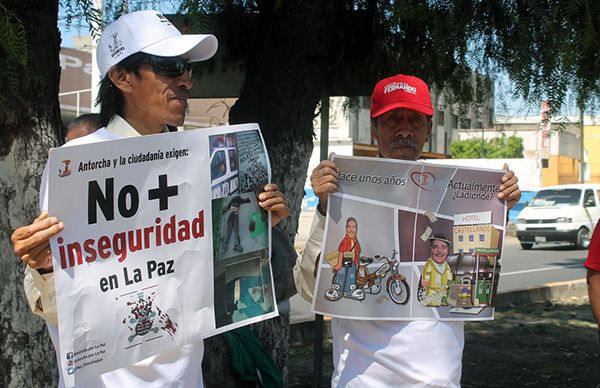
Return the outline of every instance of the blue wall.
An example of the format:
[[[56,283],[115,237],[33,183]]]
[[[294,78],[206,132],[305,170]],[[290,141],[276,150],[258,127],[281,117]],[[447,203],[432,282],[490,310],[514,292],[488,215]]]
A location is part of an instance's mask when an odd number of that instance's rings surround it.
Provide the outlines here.
[[[518,203],[513,206],[513,208],[509,210],[508,214],[509,222],[516,223],[518,215],[521,211],[533,198],[537,192],[535,191],[522,191],[521,199]]]

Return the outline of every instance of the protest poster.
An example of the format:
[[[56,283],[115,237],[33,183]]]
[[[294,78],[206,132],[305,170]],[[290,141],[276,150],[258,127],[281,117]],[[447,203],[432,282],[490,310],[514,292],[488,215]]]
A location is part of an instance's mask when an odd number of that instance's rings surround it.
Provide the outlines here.
[[[497,197],[504,172],[500,170],[478,169],[390,159],[337,156],[333,159],[340,171],[338,192],[329,196],[322,251],[320,257],[313,301],[313,312],[342,318],[376,320],[480,320],[493,319],[495,297],[499,278],[506,220],[506,204]]]
[[[269,259],[270,235],[269,216],[258,206],[257,195],[271,178],[268,157],[257,123],[153,135],[58,148],[50,151],[48,187],[48,211],[65,223],[65,229],[51,241],[59,322],[60,362],[66,384],[71,386],[92,377],[231,329],[273,317],[278,314]],[[248,150],[259,156],[251,168],[262,172],[255,178],[239,160]],[[249,176],[247,185],[240,189],[238,176]]]

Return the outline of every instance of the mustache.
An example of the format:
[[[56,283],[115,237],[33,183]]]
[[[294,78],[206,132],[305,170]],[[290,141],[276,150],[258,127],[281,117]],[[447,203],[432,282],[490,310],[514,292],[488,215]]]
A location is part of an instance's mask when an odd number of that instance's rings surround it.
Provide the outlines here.
[[[190,95],[189,91],[183,90],[185,91],[174,92],[170,94],[170,98],[182,98],[189,99],[189,95]]]
[[[418,148],[417,143],[413,140],[409,138],[408,139],[402,138],[398,138],[394,140],[393,140],[390,145],[392,147],[403,147],[408,146],[413,148],[416,149]]]

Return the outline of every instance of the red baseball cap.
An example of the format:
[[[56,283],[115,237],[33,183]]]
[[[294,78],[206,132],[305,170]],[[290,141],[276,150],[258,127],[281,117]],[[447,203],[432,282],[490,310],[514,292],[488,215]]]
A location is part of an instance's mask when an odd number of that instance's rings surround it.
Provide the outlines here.
[[[376,85],[371,96],[371,118],[377,117],[391,110],[401,108],[411,109],[429,116],[433,116],[433,110],[430,97],[429,89],[425,82],[419,78],[412,76],[402,74],[380,80]]]

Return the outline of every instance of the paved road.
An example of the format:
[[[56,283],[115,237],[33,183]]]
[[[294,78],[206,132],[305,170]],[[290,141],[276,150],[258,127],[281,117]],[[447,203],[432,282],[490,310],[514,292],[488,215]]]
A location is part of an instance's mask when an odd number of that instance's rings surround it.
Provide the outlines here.
[[[585,270],[583,266],[587,251],[573,249],[571,245],[537,244],[530,250],[523,250],[515,237],[507,237],[504,248],[503,264],[499,286],[499,292],[503,292],[551,283],[585,278]],[[291,320],[295,322],[313,319],[314,315],[310,313],[310,305],[302,299],[296,295],[291,300]],[[297,248],[303,247],[306,239],[312,218],[312,213],[301,214],[299,233],[296,239]]]
[[[508,237],[504,247],[503,264],[499,286],[499,292],[503,292],[533,286],[541,285],[546,283],[580,279],[585,277],[585,271],[583,264],[588,250],[577,250],[569,245],[537,244],[530,250],[522,250],[516,238]]]

